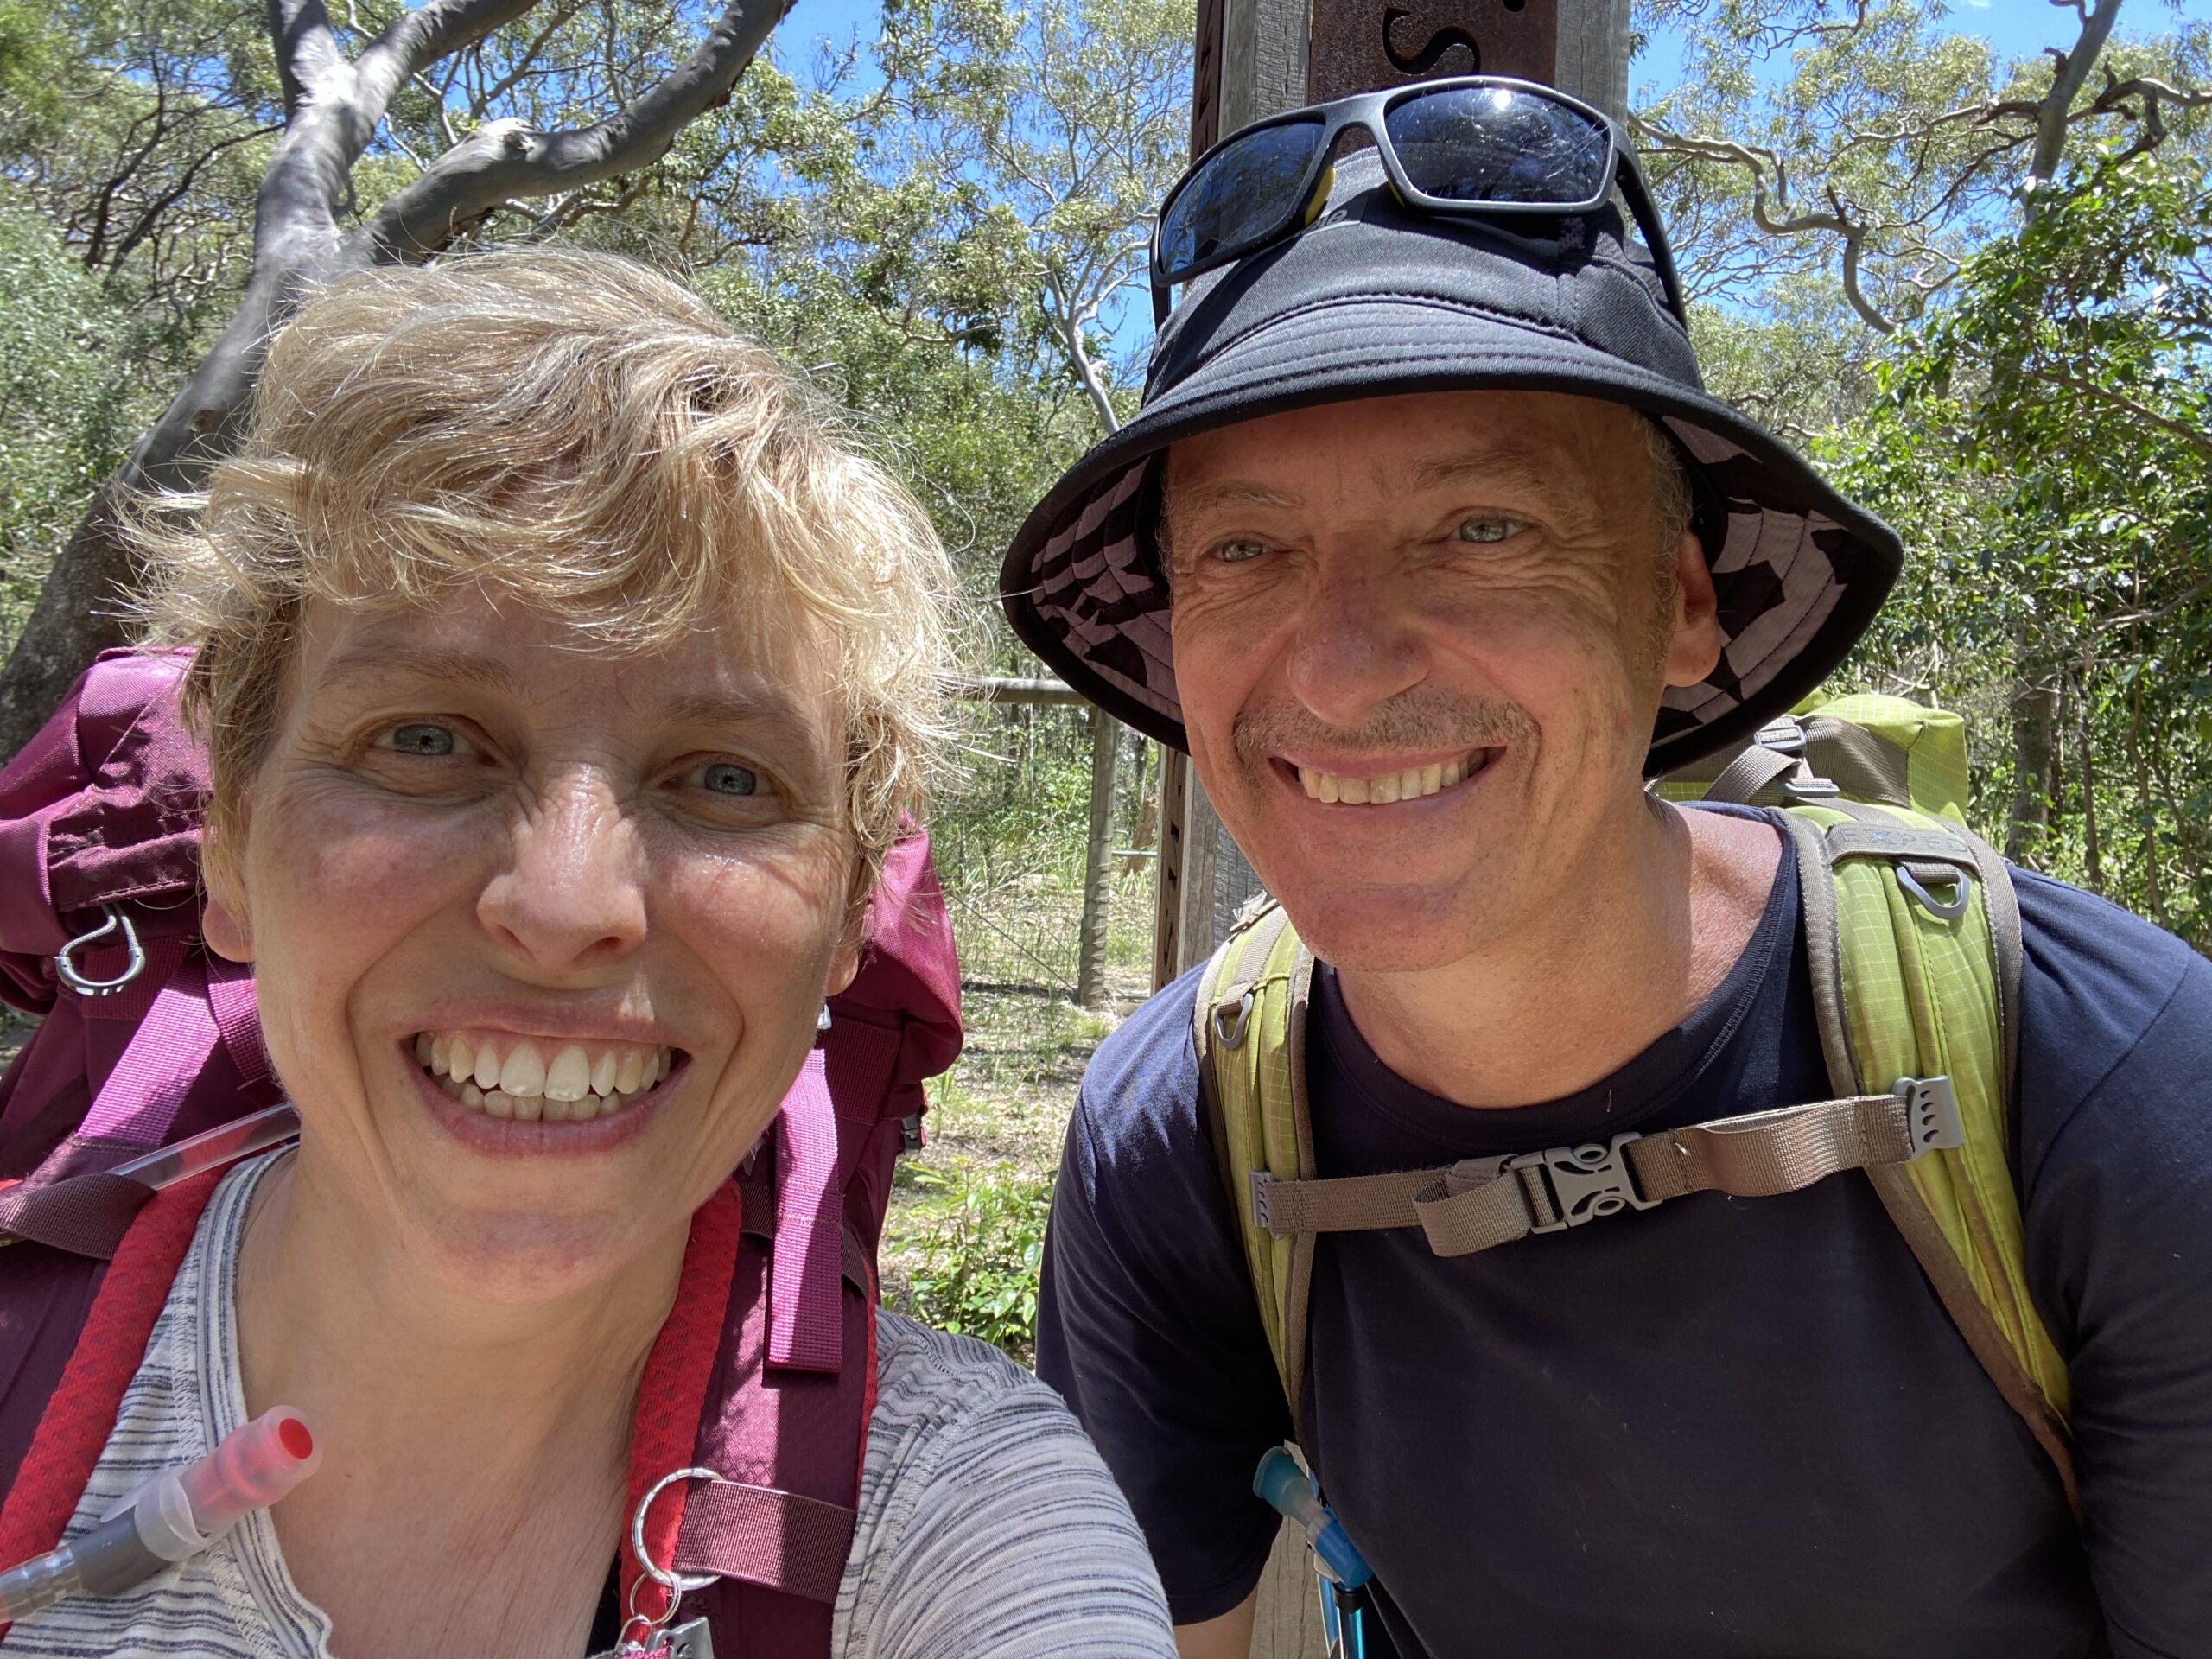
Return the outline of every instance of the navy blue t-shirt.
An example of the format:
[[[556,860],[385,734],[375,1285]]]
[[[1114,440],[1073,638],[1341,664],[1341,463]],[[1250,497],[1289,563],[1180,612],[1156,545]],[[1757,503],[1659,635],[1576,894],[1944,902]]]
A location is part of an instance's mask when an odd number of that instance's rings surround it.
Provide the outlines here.
[[[2088,894],[2024,873],[2017,877],[2027,945],[2016,1149],[2031,1294],[2069,1368],[2087,1529],[2076,1528],[2052,1465],[1971,1356],[1866,1179],[1843,1175],[1776,1198],[1699,1195],[1456,1260],[1432,1255],[1417,1229],[1322,1237],[1313,1274],[1305,1444],[1342,1519],[1378,1574],[1381,1656],[1914,1656],[1916,1659],[2212,1656],[2212,967],[2163,931]],[[1069,1134],[1046,1253],[1038,1363],[1093,1434],[1147,1532],[1177,1623],[1224,1614],[1254,1589],[1276,1528],[1249,1486],[1261,1453],[1293,1433],[1198,1103],[1187,976],[1129,1019],[1093,1059]],[[1416,1167],[1694,1122],[1831,1093],[1818,1046],[1792,861],[1784,857],[1763,920],[1726,981],[1689,1020],[1611,1077],[1568,1099],[1517,1109],[1467,1110],[1391,1074],[1359,1036],[1327,969],[1314,983],[1308,1067],[1319,1173],[1335,1176]]]

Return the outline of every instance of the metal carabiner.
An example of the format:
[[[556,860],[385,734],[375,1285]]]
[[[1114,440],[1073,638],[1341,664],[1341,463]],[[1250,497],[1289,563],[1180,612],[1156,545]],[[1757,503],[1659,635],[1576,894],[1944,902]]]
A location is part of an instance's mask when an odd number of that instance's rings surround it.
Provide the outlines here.
[[[146,956],[129,918],[113,906],[103,906],[104,919],[99,926],[67,942],[54,958],[57,976],[64,985],[81,995],[98,998],[119,993],[135,979],[145,966]],[[119,928],[128,959],[122,972],[113,979],[98,980],[83,974],[73,965],[73,954],[117,932]]]

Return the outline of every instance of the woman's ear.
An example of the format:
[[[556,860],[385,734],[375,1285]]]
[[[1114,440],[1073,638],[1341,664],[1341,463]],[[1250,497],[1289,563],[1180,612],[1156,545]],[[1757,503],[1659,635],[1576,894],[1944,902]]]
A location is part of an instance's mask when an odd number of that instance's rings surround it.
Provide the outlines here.
[[[201,938],[218,955],[236,963],[250,964],[254,958],[250,919],[233,860],[226,855],[231,849],[216,846],[216,832],[211,825],[202,832],[202,876],[207,895],[201,921]]]
[[[856,977],[865,942],[868,913],[868,905],[862,903],[853,907],[832,960],[830,975],[825,984],[825,996],[836,995],[847,989]]]

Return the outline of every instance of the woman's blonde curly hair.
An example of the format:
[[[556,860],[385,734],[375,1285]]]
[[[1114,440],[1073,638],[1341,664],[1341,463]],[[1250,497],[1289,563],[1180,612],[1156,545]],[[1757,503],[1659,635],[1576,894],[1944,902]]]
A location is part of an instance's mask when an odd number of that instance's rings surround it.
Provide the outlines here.
[[[142,607],[153,638],[196,648],[184,690],[185,712],[207,740],[213,779],[211,856],[219,857],[275,734],[308,601],[381,611],[434,607],[459,590],[480,585],[558,618],[608,652],[651,651],[691,630],[760,616],[762,595],[786,595],[840,650],[849,823],[871,869],[909,818],[918,819],[944,739],[951,567],[923,510],[887,471],[855,448],[824,402],[683,286],[635,263],[607,255],[539,250],[478,254],[345,278],[311,298],[270,346],[239,452],[216,466],[203,493],[154,502],[132,516],[132,535],[149,575]]]

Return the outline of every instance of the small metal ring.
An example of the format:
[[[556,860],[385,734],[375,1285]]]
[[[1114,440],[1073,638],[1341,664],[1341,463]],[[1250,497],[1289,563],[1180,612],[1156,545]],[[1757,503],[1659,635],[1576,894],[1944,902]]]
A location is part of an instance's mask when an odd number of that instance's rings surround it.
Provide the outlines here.
[[[54,958],[58,978],[73,991],[88,997],[101,997],[117,994],[130,983],[145,967],[146,956],[129,918],[113,906],[103,906],[103,923],[66,944]],[[75,952],[109,937],[119,929],[127,955],[126,965],[118,976],[110,980],[93,979],[78,970],[72,959]]]
[[[687,1575],[658,1567],[649,1557],[644,1536],[645,1520],[655,1498],[670,1485],[689,1479],[720,1479],[718,1470],[692,1466],[671,1472],[654,1483],[645,1492],[632,1517],[631,1539],[633,1554],[644,1574],[671,1592],[671,1617],[677,1597],[715,1583],[721,1575],[714,1573]]]

